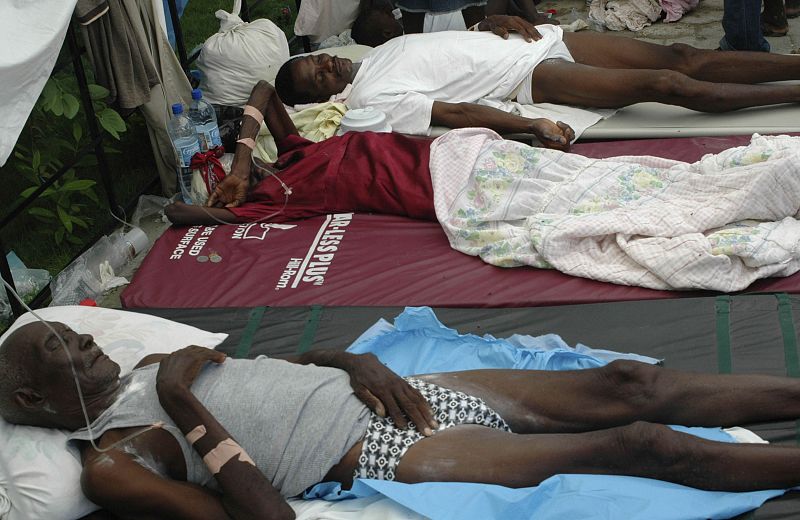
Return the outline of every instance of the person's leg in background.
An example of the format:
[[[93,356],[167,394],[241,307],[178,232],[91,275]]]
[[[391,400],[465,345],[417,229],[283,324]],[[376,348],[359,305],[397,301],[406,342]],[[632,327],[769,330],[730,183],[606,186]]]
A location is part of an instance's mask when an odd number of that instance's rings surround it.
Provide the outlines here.
[[[795,18],[800,16],[800,0],[786,0],[785,5],[785,11],[787,18]]]
[[[722,23],[725,34],[719,43],[722,50],[744,50],[770,52],[770,46],[762,34],[760,25],[761,5],[761,0],[724,0],[724,13]]]
[[[761,18],[760,26],[763,35],[773,37],[786,35],[788,31],[788,23],[786,11],[784,4],[784,0],[764,0],[764,9]]]

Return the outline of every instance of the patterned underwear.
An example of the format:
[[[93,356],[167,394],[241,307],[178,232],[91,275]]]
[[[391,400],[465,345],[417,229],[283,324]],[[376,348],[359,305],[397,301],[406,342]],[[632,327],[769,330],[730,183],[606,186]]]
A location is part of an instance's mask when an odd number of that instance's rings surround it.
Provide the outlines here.
[[[396,428],[391,417],[382,418],[373,413],[370,419],[362,445],[362,449],[353,477],[386,480],[395,480],[395,472],[400,460],[410,447],[424,437],[415,429],[415,425],[410,421],[407,429]],[[511,430],[499,414],[489,407],[479,398],[411,378],[406,378],[407,382],[421,393],[431,406],[434,417],[439,424],[438,432],[460,424],[475,424],[510,432]]]

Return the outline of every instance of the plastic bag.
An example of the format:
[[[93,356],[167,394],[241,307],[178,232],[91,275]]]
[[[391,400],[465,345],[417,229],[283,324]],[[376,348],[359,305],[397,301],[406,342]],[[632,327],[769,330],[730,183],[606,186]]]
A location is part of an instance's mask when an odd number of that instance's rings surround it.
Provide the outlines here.
[[[131,259],[150,245],[147,236],[137,227],[126,233],[118,231],[109,236],[104,236],[63,270],[52,282],[52,306],[75,305],[87,298],[95,299],[108,290],[128,283],[127,279],[119,277],[114,274]]]
[[[272,83],[281,65],[289,59],[290,54],[286,36],[280,28],[268,19],[259,19],[247,24],[238,16],[241,8],[241,0],[235,0],[232,14],[220,9],[214,14],[221,21],[219,32],[208,38],[203,45],[197,64],[203,74],[200,86],[206,100],[213,104],[240,106],[245,105],[254,86],[261,79]]]
[[[50,282],[51,277],[48,271],[43,269],[28,269],[13,251],[7,254],[7,260],[10,268],[16,291],[23,299],[31,298],[37,294]],[[10,320],[12,314],[8,296],[5,286],[0,282],[0,322]]]
[[[174,200],[163,197],[154,195],[142,195],[139,199],[137,206],[131,218],[131,223],[133,227],[142,228],[144,221],[159,222],[169,224],[169,220],[164,216],[164,208]]]

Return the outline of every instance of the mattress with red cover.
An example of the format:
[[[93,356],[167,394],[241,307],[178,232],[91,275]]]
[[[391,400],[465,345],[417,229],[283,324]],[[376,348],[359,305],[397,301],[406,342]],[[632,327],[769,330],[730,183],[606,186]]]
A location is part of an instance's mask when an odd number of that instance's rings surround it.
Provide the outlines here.
[[[338,214],[281,224],[244,224],[236,226],[201,226],[169,229],[159,238],[121,297],[125,308],[193,308],[320,305],[333,306],[385,306],[426,305],[444,307],[518,307],[673,298],[708,295],[702,292],[660,291],[577,278],[554,271],[525,267],[499,268],[451,249],[438,223],[384,215]],[[575,145],[573,151],[587,156],[654,155],[688,161],[748,142],[748,136],[601,142]],[[800,272],[792,277],[760,280],[744,292],[800,292]]]

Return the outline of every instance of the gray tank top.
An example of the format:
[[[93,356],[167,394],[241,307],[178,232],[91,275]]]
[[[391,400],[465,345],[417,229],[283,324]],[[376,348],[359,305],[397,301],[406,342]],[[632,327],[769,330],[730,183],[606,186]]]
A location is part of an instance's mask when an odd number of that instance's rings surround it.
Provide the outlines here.
[[[364,434],[371,413],[353,393],[347,374],[341,370],[313,365],[299,365],[262,356],[254,360],[227,359],[224,364],[206,366],[191,388],[193,393],[250,455],[256,464],[283,496],[294,496],[322,480],[325,475]],[[216,487],[216,482],[198,455],[161,407],[155,389],[158,364],[137,369],[123,379],[123,386],[118,398],[91,426],[95,438],[112,429],[149,425],[162,420],[180,445],[185,458],[188,482]],[[70,434],[68,441],[89,440],[88,430],[83,429]]]

